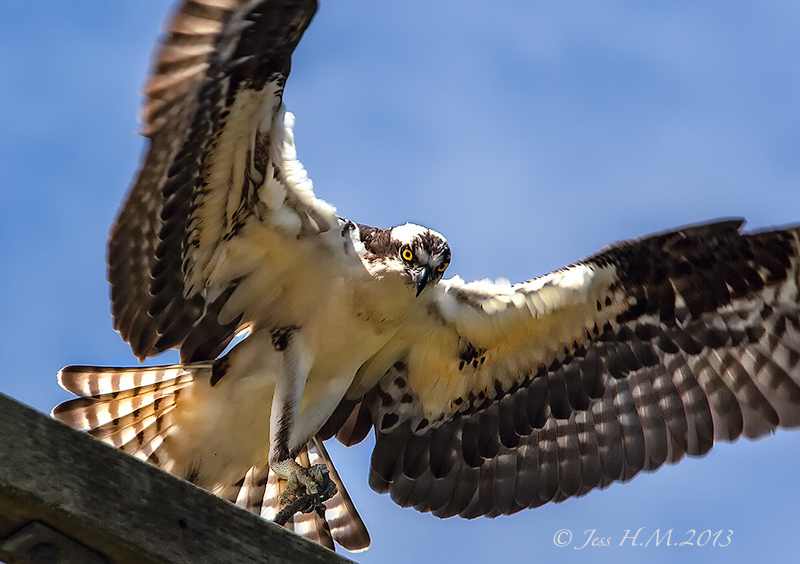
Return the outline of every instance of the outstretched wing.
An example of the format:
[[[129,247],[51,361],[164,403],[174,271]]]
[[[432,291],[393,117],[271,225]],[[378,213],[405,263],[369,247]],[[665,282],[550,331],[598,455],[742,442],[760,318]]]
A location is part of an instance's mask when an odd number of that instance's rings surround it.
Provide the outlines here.
[[[221,322],[218,315],[236,283],[236,273],[218,271],[225,255],[226,242],[235,237],[248,221],[257,221],[292,234],[307,234],[327,230],[337,221],[332,208],[314,197],[310,181],[296,158],[291,130],[291,114],[285,114],[281,98],[290,67],[291,55],[316,10],[316,0],[184,0],[173,19],[146,90],[145,134],[151,139],[143,167],[113,229],[108,254],[114,325],[140,359],[173,347],[180,347],[183,361],[215,358],[230,340],[241,321],[233,311]]]
[[[408,322],[408,330],[362,368],[363,380],[388,369],[378,386],[336,414],[340,421],[322,431],[348,443],[356,442],[374,423],[377,439],[372,459],[370,483],[378,492],[389,492],[397,503],[441,516],[494,516],[580,495],[692,455],[706,454],[716,440],[759,437],[781,426],[800,426],[800,228],[740,235],[741,221],[727,221],[670,232],[612,246],[592,257],[541,278],[513,286],[483,282],[465,284],[456,280],[440,283],[432,302]]]

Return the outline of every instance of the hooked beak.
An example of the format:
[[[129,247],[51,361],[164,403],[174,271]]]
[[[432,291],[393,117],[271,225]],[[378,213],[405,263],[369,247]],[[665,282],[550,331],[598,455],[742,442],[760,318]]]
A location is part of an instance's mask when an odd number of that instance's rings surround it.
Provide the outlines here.
[[[430,266],[425,266],[418,270],[414,271],[412,275],[412,279],[416,288],[416,296],[418,297],[427,285],[429,281],[430,277]]]

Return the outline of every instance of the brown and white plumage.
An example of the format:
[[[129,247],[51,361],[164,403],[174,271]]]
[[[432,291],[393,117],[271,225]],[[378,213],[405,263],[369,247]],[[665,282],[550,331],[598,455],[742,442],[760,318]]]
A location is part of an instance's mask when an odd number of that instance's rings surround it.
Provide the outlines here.
[[[271,471],[266,460],[252,460],[252,465],[243,476],[211,481],[195,469],[181,466],[183,453],[170,448],[170,441],[188,441],[183,429],[188,424],[185,415],[175,409],[184,402],[205,404],[196,397],[198,390],[196,381],[210,381],[215,363],[193,363],[185,365],[120,369],[107,369],[85,366],[66,367],[59,374],[59,385],[81,397],[60,404],[53,411],[54,417],[138,458],[185,477],[239,506],[272,520],[280,509],[278,497],[285,484]],[[369,536],[322,443],[314,437],[298,454],[298,462],[307,465],[325,463],[340,491],[328,501],[325,520],[313,513],[297,515],[286,524],[287,528],[332,549],[334,541],[351,551],[364,550],[369,544]],[[224,423],[212,413],[206,413],[212,428]],[[207,435],[212,433],[206,429],[200,433]],[[222,435],[223,442],[230,439]],[[234,412],[236,405],[227,411]]]
[[[417,324],[379,387],[365,398],[376,429],[377,443],[373,456],[370,483],[375,490],[391,493],[396,502],[443,516],[497,515],[572,497],[683,458],[705,454],[716,440],[760,437],[780,427],[800,426],[800,257],[800,229],[739,235],[739,220],[685,229],[617,245],[584,261],[537,280],[514,286],[441,284],[435,309],[424,324]]]
[[[115,326],[140,359],[177,347],[184,366],[131,370],[72,367],[62,372],[62,385],[84,398],[56,407],[55,416],[266,516],[273,516],[281,484],[266,464],[295,459],[305,467],[327,458],[316,435],[356,443],[374,428],[377,439],[371,467],[370,485],[401,503],[438,515],[493,516],[572,497],[710,449],[714,441],[758,436],[800,423],[800,337],[798,333],[798,228],[743,235],[736,219],[683,229],[617,245],[552,274],[519,284],[441,280],[451,252],[439,233],[412,225],[380,230],[340,219],[329,205],[316,198],[295,152],[290,122],[280,102],[293,51],[315,10],[316,2],[210,2],[182,3],[158,59],[145,114],[151,149],[113,231],[108,253]],[[367,534],[339,483],[340,496],[328,501],[328,520],[348,548],[367,546]],[[294,520],[309,536],[325,543],[324,524],[308,516]],[[243,326],[252,333],[223,357],[218,357]]]

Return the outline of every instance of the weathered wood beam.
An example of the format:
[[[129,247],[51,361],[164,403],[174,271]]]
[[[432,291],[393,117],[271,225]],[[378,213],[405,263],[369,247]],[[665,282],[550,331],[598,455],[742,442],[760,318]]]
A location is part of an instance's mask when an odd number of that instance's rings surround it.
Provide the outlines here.
[[[230,563],[313,563],[342,564],[350,561],[180,479],[161,471],[0,394],[0,562],[50,562],[54,563],[89,562],[125,564]]]

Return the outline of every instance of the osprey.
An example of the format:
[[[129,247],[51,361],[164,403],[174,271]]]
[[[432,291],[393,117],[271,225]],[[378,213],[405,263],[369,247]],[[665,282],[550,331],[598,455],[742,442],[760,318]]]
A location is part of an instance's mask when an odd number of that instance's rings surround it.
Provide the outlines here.
[[[452,253],[443,235],[412,223],[383,230],[344,219],[316,195],[295,150],[291,115],[284,110],[282,95],[293,51],[316,10],[316,0],[185,0],[176,12],[149,81],[144,119],[150,150],[111,235],[108,255],[114,325],[140,360],[174,347],[180,350],[180,365],[132,368],[65,367],[59,383],[79,397],[54,408],[53,416],[268,518],[299,509],[287,525],[332,548],[334,540],[351,551],[368,547],[369,537],[322,444],[331,436],[350,446],[375,433],[369,485],[401,504],[441,516],[495,516],[566,499],[708,451],[715,441],[766,435],[778,428],[800,426],[800,227],[743,234],[740,219],[689,227],[615,245],[553,273],[518,284],[443,278]],[[237,333],[248,334],[227,351]]]

